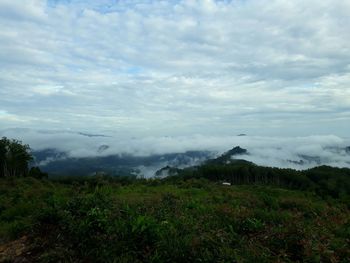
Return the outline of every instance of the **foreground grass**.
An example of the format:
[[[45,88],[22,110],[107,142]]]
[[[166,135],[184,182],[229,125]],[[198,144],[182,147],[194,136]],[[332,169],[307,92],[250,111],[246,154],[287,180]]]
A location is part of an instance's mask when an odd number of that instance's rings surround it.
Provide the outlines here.
[[[20,259],[35,262],[227,262],[350,262],[350,213],[347,204],[334,199],[325,200],[311,192],[294,191],[264,186],[223,186],[201,179],[174,182],[148,181],[137,181],[125,184],[100,181],[96,182],[62,183],[30,178],[0,179],[0,245],[0,261],[11,261]],[[23,248],[11,254],[5,248],[19,245]]]

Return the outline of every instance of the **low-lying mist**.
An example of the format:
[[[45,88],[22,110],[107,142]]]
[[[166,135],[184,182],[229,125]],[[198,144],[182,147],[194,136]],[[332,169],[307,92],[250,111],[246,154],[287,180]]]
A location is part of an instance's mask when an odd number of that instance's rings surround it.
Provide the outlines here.
[[[340,167],[350,167],[350,138],[343,138],[333,135],[315,135],[303,137],[287,137],[237,136],[210,136],[198,135],[174,137],[158,137],[130,138],[117,136],[113,134],[91,134],[62,131],[41,131],[26,129],[9,129],[0,131],[0,135],[21,140],[25,143],[29,144],[34,151],[39,151],[47,149],[53,149],[64,154],[58,155],[57,159],[74,158],[104,157],[115,155],[125,155],[137,157],[144,157],[156,155],[164,155],[176,153],[184,153],[190,151],[203,151],[212,152],[211,156],[218,156],[236,145],[248,150],[248,154],[232,157],[250,161],[259,165],[285,168],[306,169],[316,166],[325,165]],[[167,165],[167,160],[158,163],[139,165],[140,170],[148,177],[153,173],[154,169],[149,172],[149,168],[154,167],[158,168]],[[186,166],[200,163],[203,159],[188,161]],[[55,161],[55,157],[50,159],[42,160],[42,165]]]

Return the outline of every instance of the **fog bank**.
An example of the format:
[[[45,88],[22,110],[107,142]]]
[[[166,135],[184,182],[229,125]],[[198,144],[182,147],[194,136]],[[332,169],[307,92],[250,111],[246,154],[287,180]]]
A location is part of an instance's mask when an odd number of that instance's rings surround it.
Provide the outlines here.
[[[239,146],[248,150],[249,154],[236,157],[251,161],[259,165],[301,169],[305,169],[320,165],[329,165],[339,167],[350,167],[350,149],[346,147],[350,146],[350,139],[332,135],[315,135],[303,137],[292,137],[240,136],[235,135],[229,136],[206,136],[198,134],[190,136],[168,137],[155,137],[133,138],[121,137],[113,133],[105,134],[91,134],[68,131],[49,131],[26,129],[8,129],[0,131],[0,136],[4,136],[21,140],[25,143],[29,144],[33,150],[37,151],[47,149],[55,149],[61,152],[65,152],[68,157],[86,157],[105,156],[122,154],[126,154],[134,156],[143,156],[158,155],[174,153],[182,153],[188,151],[210,151],[217,155],[226,151],[235,146]]]

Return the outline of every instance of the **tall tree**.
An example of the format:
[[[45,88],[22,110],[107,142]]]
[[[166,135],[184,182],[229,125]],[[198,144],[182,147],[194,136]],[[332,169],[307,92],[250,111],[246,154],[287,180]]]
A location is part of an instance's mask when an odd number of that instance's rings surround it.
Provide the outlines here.
[[[28,173],[28,168],[29,162],[33,159],[31,154],[29,145],[24,144],[20,141],[16,140],[10,140],[4,136],[0,141],[0,177],[26,176]]]

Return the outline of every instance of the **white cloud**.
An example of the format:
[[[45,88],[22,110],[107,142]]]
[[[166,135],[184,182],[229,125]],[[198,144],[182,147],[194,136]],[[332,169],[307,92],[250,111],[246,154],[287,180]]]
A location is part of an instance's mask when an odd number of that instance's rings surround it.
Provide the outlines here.
[[[249,155],[243,155],[236,157],[248,160],[260,165],[300,169],[304,169],[320,165],[329,165],[339,167],[350,167],[350,153],[346,152],[345,148],[350,146],[350,137],[345,138],[333,135],[292,137],[243,136],[205,136],[197,134],[189,136],[180,136],[156,137],[152,136],[135,138],[118,133],[111,132],[102,136],[97,136],[89,137],[69,130],[53,131],[22,129],[8,129],[0,131],[0,137],[3,136],[19,139],[28,144],[35,150],[54,149],[65,152],[71,157],[85,157],[106,156],[118,154],[129,154],[135,156],[148,156],[158,154],[181,153],[188,151],[209,151],[217,155],[221,154],[233,147],[239,146],[248,150]],[[157,164],[151,172],[167,165],[166,162]],[[99,151],[100,147],[108,145],[103,152]]]
[[[137,136],[187,135],[198,133],[209,135],[226,135],[239,133],[287,135],[328,134],[346,135],[350,121],[350,37],[348,33],[350,5],[347,0],[303,1],[256,1],[78,1],[40,1],[0,0],[0,109],[13,118],[0,118],[1,128],[20,127],[55,129],[69,128],[74,130],[93,131],[112,130]]]

